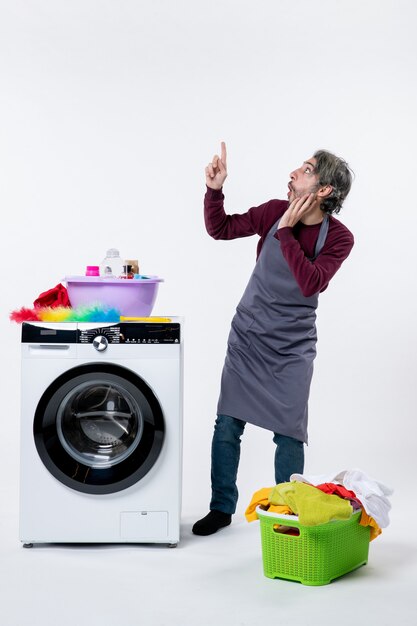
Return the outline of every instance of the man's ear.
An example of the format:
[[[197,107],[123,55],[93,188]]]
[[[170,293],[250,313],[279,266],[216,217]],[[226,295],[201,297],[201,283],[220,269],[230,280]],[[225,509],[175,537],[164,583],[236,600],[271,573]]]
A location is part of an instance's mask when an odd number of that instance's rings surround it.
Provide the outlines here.
[[[317,196],[321,198],[325,198],[329,196],[332,192],[333,191],[333,187],[330,185],[326,185],[324,186],[319,188],[319,189],[316,194]]]

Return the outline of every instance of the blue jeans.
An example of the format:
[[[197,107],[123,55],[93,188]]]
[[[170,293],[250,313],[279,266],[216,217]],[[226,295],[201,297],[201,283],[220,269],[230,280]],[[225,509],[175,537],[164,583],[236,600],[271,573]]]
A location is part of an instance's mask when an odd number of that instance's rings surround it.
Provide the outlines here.
[[[231,514],[235,513],[238,497],[238,490],[236,484],[237,474],[240,457],[240,439],[247,422],[228,416],[218,415],[216,419],[212,443],[211,470],[212,496],[209,510],[216,510]],[[276,484],[289,481],[291,473],[302,473],[304,468],[304,447],[302,442],[290,437],[274,433],[273,441],[276,445],[275,458],[275,480]]]

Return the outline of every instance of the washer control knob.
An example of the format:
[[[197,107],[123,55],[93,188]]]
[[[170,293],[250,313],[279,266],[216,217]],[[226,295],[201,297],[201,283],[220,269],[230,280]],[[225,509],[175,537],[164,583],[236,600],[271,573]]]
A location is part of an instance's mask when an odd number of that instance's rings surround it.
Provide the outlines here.
[[[99,335],[101,336],[96,336],[93,340],[93,345],[96,350],[101,352],[102,351],[106,350],[108,346],[108,342],[107,337]]]

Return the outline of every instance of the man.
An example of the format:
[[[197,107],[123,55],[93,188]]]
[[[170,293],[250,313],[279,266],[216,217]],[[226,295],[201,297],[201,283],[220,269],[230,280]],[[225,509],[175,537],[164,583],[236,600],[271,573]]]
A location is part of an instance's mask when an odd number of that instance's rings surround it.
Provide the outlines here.
[[[247,421],[274,432],[275,454],[275,482],[287,482],[292,473],[304,473],[304,445],[307,441],[307,406],[317,340],[315,323],[318,294],[326,289],[330,280],[350,253],[354,242],[351,232],[331,214],[338,213],[351,187],[351,171],[345,161],[321,149],[290,174],[288,201],[272,200],[241,214],[225,215],[222,188],[227,175],[226,146],[222,142],[220,158],[217,154],[205,169],[207,190],[204,204],[206,229],[214,239],[232,239],[256,234],[260,236],[255,267],[232,321],[222,379],[212,446],[212,495],[209,514],[194,524],[193,533],[199,535],[209,535],[230,524],[238,498],[236,482],[240,453],[240,439]]]

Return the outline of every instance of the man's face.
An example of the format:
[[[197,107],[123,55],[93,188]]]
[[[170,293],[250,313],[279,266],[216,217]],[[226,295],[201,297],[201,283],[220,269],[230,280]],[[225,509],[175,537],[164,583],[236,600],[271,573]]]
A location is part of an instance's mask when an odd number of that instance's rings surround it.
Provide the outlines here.
[[[313,157],[303,163],[302,166],[290,173],[290,182],[288,185],[289,191],[287,195],[289,202],[306,194],[317,191],[319,184],[319,179],[315,172],[316,159]]]

